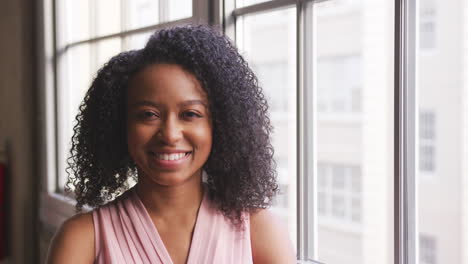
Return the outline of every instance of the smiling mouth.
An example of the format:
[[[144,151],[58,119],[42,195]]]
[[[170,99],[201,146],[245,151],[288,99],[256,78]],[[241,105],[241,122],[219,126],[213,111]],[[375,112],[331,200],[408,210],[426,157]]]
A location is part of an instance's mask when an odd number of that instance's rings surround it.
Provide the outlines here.
[[[193,152],[170,153],[160,153],[150,152],[150,154],[158,160],[163,161],[176,161],[181,160],[185,158]]]

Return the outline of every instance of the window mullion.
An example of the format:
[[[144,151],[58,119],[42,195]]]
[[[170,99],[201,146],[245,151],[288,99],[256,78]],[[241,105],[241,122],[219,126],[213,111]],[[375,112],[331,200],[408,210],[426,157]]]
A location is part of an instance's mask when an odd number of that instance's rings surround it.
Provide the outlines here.
[[[225,34],[229,37],[236,43],[237,43],[236,34],[236,18],[233,13],[235,9],[236,1],[234,0],[227,0],[223,1],[223,17],[222,21],[223,25],[222,26]]]
[[[304,76],[303,72],[304,68],[304,61],[302,55],[304,52],[303,48],[304,46],[303,41],[304,37],[303,32],[303,28],[305,24],[303,20],[304,16],[302,5],[298,2],[297,7],[297,17],[296,34],[297,38],[296,43],[297,47],[296,58],[297,68],[296,75],[297,79],[296,83],[297,91],[297,109],[296,113],[297,119],[297,153],[297,202],[296,200],[297,208],[297,258],[302,261],[306,259],[306,254],[307,236],[306,231],[308,227],[307,224],[307,202],[304,198],[306,192],[305,187],[307,170],[306,155],[307,155],[306,148],[305,127],[305,114],[304,107],[307,105],[304,101]]]
[[[215,1],[208,3],[208,1],[206,0],[192,0],[192,15],[194,19],[197,23],[208,23],[212,18],[209,17],[210,13],[209,9],[212,8],[208,5],[210,4],[212,5]],[[210,14],[214,16],[214,13]]]
[[[169,2],[166,0],[160,0],[159,3],[159,21],[157,22],[165,21],[163,22],[168,21],[169,13],[168,15],[169,7]]]
[[[53,123],[50,135],[50,139],[53,139],[53,147],[50,147],[52,153],[49,157],[52,161],[47,165],[51,165],[48,169],[47,173],[53,174],[47,178],[47,193],[57,192],[57,185],[59,172],[56,162],[58,159],[57,153],[59,152],[58,135],[57,131],[58,125],[58,96],[57,92],[58,80],[58,60],[57,47],[59,46],[58,41],[58,30],[57,1],[53,0],[50,0],[52,11],[52,22],[51,26],[52,32],[52,52],[53,56],[52,69],[52,85],[50,95],[53,102],[53,111],[50,112],[50,120],[54,120],[50,123]],[[49,88],[46,85],[45,89]]]
[[[297,3],[297,5],[302,5],[303,1],[289,0],[270,0],[272,1],[267,1],[255,4],[250,5],[243,7],[239,7],[234,10],[234,15],[237,16],[242,16],[250,14],[257,13],[284,7],[289,6],[291,6]]]
[[[396,0],[395,5],[395,112],[394,118],[395,128],[395,194],[395,223],[394,234],[395,264],[416,264],[418,254],[417,239],[417,182],[416,173],[417,139],[416,135],[417,125],[416,61],[417,41],[416,36],[417,14],[417,1],[403,0]]]
[[[306,261],[314,260],[318,258],[317,235],[318,206],[317,199],[318,195],[317,180],[316,137],[316,122],[317,114],[315,97],[316,99],[315,64],[316,48],[315,37],[315,24],[313,10],[313,2],[298,2],[297,7],[297,73],[298,97],[297,102],[298,130],[298,190],[297,205],[298,210],[297,247],[299,260]]]
[[[120,0],[120,10],[121,16],[120,14],[121,26],[120,31],[122,32],[126,31],[129,27],[128,11],[127,13],[128,8],[128,1],[126,0]],[[129,37],[127,36],[123,36],[120,38],[121,42],[121,50],[127,50],[129,46]]]

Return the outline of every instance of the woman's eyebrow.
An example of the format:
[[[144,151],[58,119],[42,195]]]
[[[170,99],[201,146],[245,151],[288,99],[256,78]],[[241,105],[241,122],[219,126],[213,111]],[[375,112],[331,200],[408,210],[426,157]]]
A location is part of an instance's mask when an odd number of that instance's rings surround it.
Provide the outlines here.
[[[161,105],[155,102],[145,100],[141,100],[136,102],[131,105],[132,107],[145,106],[149,106],[157,108],[159,108]]]
[[[142,101],[138,101],[132,104],[132,107],[145,106],[149,106],[157,108],[161,107],[162,105],[158,103],[152,101],[144,100],[140,100]],[[200,100],[196,99],[194,100],[189,100],[178,103],[178,106],[181,107],[200,104],[207,108],[208,107],[206,102],[204,100]]]
[[[188,100],[183,102],[182,102],[177,105],[182,106],[184,106],[200,104],[206,107],[206,108],[208,107],[206,102],[202,100]]]

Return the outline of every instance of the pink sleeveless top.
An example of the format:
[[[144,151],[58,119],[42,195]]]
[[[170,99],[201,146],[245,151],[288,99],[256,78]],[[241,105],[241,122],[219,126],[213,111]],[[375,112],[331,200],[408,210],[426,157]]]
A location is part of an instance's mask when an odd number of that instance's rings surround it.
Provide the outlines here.
[[[133,188],[115,201],[93,211],[93,217],[95,237],[95,263],[111,263],[115,264],[122,263],[154,263],[173,264],[172,260],[159,235],[146,209]],[[187,264],[222,263],[226,264],[233,263],[253,263],[252,258],[250,236],[250,227],[248,214],[246,214],[243,232],[232,226],[228,219],[223,216],[221,212],[217,210],[209,200],[205,191],[198,213],[188,257]]]

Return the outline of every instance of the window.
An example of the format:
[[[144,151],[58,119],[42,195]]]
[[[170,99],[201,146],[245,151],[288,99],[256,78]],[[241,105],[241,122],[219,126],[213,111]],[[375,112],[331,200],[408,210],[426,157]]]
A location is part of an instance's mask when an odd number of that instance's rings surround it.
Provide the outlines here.
[[[362,0],[327,0],[329,1],[324,1],[321,5],[320,9],[322,14],[328,14],[348,13],[351,11],[358,11]]]
[[[296,125],[297,119],[295,115],[296,103],[296,49],[296,26],[295,21],[296,11],[293,7],[286,9],[246,16],[239,19],[237,25],[237,44],[259,79],[259,84],[263,89],[269,103],[272,123],[274,127],[273,144],[277,166],[278,178],[281,195],[277,198],[274,210],[283,218],[288,226],[291,239],[295,240],[296,234],[296,210],[295,205],[296,191],[296,154],[297,150],[296,141]]]
[[[321,217],[320,220],[323,222],[334,222],[340,224],[360,224],[362,216],[361,199],[361,174],[359,166],[353,166],[337,164],[318,163],[318,212]]]
[[[266,62],[258,62],[258,64],[253,64],[252,67],[261,81],[261,84],[264,88],[275,92],[270,93],[266,95],[270,106],[272,111],[274,111],[277,113],[283,113],[288,111],[288,101],[284,99],[288,97],[288,90],[281,87],[288,82],[288,71],[285,70],[288,66],[287,60],[282,60]]]
[[[226,33],[233,38],[247,61],[253,68],[271,106],[271,118],[275,131],[273,137],[281,191],[283,195],[276,200],[276,210],[285,213],[290,233],[301,261],[311,261],[316,260],[327,263],[393,263],[393,244],[391,238],[393,231],[393,201],[388,198],[393,196],[393,145],[392,115],[393,111],[393,4],[383,1],[373,4],[357,1],[225,1],[225,13],[233,15],[226,18]],[[377,246],[379,250],[370,250],[371,245]],[[379,230],[371,235],[367,230]],[[339,12],[331,12],[339,7]]]
[[[361,99],[362,73],[361,58],[357,55],[350,55],[352,56],[323,57],[318,59],[317,63],[318,73],[318,98],[317,107],[319,112],[340,113],[350,112],[355,113],[361,111]],[[335,76],[341,76],[338,78]]]
[[[423,111],[420,113],[419,122],[420,126],[419,127],[420,132],[419,137],[420,142],[419,163],[419,168],[421,172],[431,173],[435,171],[435,163],[436,159],[435,152],[435,116],[434,112]]]
[[[437,248],[436,239],[433,237],[428,235],[420,234],[419,237],[419,246],[420,250],[419,254],[420,258],[420,264],[437,264]]]
[[[391,5],[383,2],[347,1],[346,7],[334,13],[333,1],[324,1],[314,5],[315,21],[316,72],[310,70],[304,74],[316,76],[316,120],[310,118],[306,121],[316,125],[316,150],[318,206],[317,219],[317,248],[318,260],[325,263],[393,263],[393,246],[390,242],[393,229],[393,202],[390,198],[393,194],[393,147],[387,144],[393,141],[394,135],[392,130],[393,116],[393,72],[392,42],[393,38]],[[336,8],[346,5],[336,2]],[[370,229],[377,231],[370,236]],[[375,245],[374,249],[370,249],[370,245]],[[312,97],[309,102],[315,103]],[[315,89],[309,85],[308,89]]]
[[[466,1],[455,1],[448,5],[444,1],[430,0],[419,0],[419,18],[420,46],[421,52],[416,53],[417,85],[417,104],[415,108],[418,114],[416,121],[419,125],[418,136],[419,164],[415,169],[418,174],[416,185],[417,193],[417,242],[419,239],[419,260],[421,264],[446,263],[468,263],[468,257],[466,253],[468,234],[465,229],[468,199],[466,195],[468,168],[468,132],[467,69],[468,33],[465,26],[468,15],[465,7]],[[425,50],[434,51],[428,56]]]
[[[236,7],[240,7],[252,5],[261,3],[270,1],[268,0],[236,0],[235,3]]]

